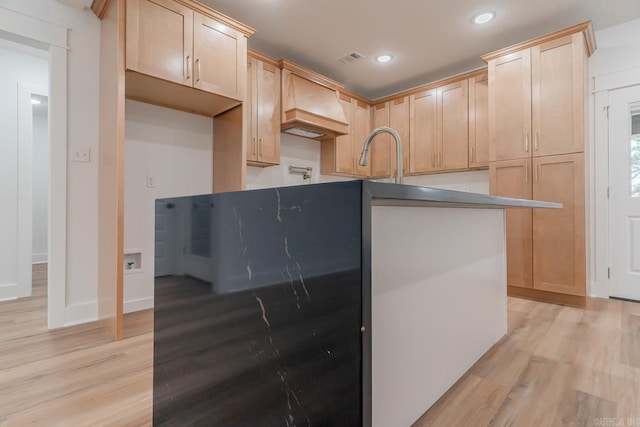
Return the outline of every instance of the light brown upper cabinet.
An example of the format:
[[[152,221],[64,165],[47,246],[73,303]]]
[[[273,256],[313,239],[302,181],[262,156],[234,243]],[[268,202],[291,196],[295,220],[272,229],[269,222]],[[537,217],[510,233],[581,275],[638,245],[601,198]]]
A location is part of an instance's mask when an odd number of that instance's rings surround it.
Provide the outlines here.
[[[488,75],[486,72],[481,75],[469,78],[469,168],[486,168],[489,164],[489,128],[488,105]]]
[[[244,100],[245,92],[246,78],[243,72],[247,56],[247,40],[242,33],[210,17],[194,12],[193,63],[193,87],[238,100]]]
[[[193,33],[193,10],[172,0],[128,0],[126,8],[126,33],[127,37],[126,46],[126,65],[128,69],[177,83],[188,85],[192,85]]]
[[[321,143],[321,173],[323,174],[358,177],[365,177],[369,176],[371,161],[369,161],[367,166],[360,166],[358,162],[365,140],[369,133],[371,122],[370,108],[368,104],[347,95],[348,94],[340,93],[340,101],[346,118],[349,123],[348,130],[348,134],[336,137],[335,139],[323,140]]]
[[[410,107],[409,96],[403,96],[389,101],[390,109],[390,117],[389,121],[390,125],[400,136],[402,148],[403,161],[403,174],[408,174],[410,164],[409,160],[410,156]],[[390,140],[390,152],[389,150],[391,172],[394,176],[397,174],[396,149],[396,145],[395,141],[392,137]]]
[[[369,162],[371,166],[371,176],[378,177],[389,177],[391,173],[390,158],[390,154],[391,138],[389,134],[385,133],[376,136],[370,146]],[[390,106],[388,101],[374,105],[372,108],[372,130],[376,128],[390,125]]]
[[[438,151],[436,158],[439,170],[459,170],[468,168],[468,81],[467,79],[448,84],[437,88],[437,135]]]
[[[241,102],[245,98],[247,36],[253,30],[195,2],[178,2],[171,0],[126,0],[126,66],[128,70],[218,95]],[[152,86],[147,82],[147,93],[142,95],[132,91],[132,98],[153,98],[161,95],[152,92],[164,89],[157,85]],[[170,103],[170,100],[156,100],[156,103]],[[192,103],[196,104],[200,101],[191,99]],[[186,103],[178,99],[177,103]],[[139,84],[140,80],[134,82]]]
[[[414,174],[444,171],[463,170],[469,168],[470,151],[469,146],[470,123],[469,118],[469,79],[459,79],[450,83],[413,94],[410,98],[411,134],[410,167],[410,173]]]
[[[586,71],[586,61],[593,48],[589,43],[590,22],[558,32],[542,38],[528,47],[517,50],[507,49],[482,57],[488,62],[489,84],[489,112],[490,157],[491,161],[579,152],[584,150]]]
[[[280,69],[275,62],[266,58],[259,59],[254,52],[249,57],[247,63],[247,94],[244,106],[246,131],[247,161],[249,165],[262,167],[280,164]]]
[[[437,136],[436,132],[437,112],[437,98],[436,89],[430,89],[414,94],[410,96],[410,151],[411,155],[410,160],[410,173],[426,173],[438,170],[436,157],[438,152]]]

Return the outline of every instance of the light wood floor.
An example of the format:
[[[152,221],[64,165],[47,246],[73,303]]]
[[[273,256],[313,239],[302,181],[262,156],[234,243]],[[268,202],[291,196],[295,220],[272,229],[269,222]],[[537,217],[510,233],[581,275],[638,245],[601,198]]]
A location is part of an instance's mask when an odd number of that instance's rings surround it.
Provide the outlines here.
[[[620,425],[627,427],[640,426],[640,303],[603,299],[590,299],[585,310],[512,298],[508,300],[508,334],[486,354],[433,406],[413,426],[574,426]]]
[[[153,342],[152,311],[148,310],[125,315],[125,340],[111,343],[107,331],[96,322],[52,331],[47,331],[46,316],[46,265],[35,265],[33,277],[33,297],[12,301],[0,302],[0,427],[33,425],[74,427],[87,426],[150,426],[152,417],[152,360]]]
[[[509,298],[509,333],[466,373],[414,426],[592,426],[622,420],[625,426],[640,425],[640,304],[613,300],[591,299],[586,310]],[[149,426],[152,418],[152,312],[146,311],[125,315],[125,341],[111,343],[106,332],[97,322],[48,332],[46,326],[46,270],[35,269],[34,297],[0,303],[0,427],[33,425],[52,426]],[[629,417],[638,417],[636,424],[629,423]]]

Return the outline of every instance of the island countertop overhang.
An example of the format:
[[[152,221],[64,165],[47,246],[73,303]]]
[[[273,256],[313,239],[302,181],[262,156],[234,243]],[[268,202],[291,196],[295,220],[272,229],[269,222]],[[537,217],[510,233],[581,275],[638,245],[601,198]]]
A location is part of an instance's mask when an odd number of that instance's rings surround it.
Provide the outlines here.
[[[410,185],[386,183],[362,180],[363,197],[370,199],[372,206],[400,206],[466,208],[496,209],[513,208],[563,208],[561,203],[533,200],[520,199],[482,194]]]

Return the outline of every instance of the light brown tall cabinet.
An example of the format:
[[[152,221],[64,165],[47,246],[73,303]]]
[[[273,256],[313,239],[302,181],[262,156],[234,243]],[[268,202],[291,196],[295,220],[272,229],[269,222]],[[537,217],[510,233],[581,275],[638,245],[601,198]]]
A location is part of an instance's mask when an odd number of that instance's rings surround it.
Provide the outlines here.
[[[587,120],[587,60],[596,48],[590,21],[483,56],[488,64],[490,165],[490,193],[497,195],[560,202],[564,208],[557,210],[513,210],[507,212],[507,244],[508,294],[561,303],[581,306],[586,303],[585,198],[585,174],[584,151]]]

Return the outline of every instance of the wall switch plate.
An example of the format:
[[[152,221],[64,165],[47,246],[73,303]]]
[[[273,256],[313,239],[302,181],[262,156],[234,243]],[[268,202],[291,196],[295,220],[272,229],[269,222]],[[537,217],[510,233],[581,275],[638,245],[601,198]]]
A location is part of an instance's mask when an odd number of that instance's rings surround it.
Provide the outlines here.
[[[87,162],[87,163],[91,161],[91,152],[89,147],[83,147],[79,148],[73,148],[72,151],[72,161],[75,162]]]
[[[154,188],[156,187],[156,183],[155,178],[153,175],[147,174],[146,183],[147,188]]]

